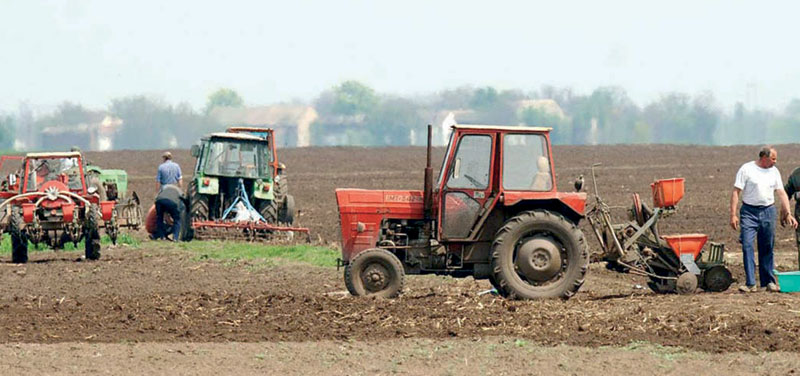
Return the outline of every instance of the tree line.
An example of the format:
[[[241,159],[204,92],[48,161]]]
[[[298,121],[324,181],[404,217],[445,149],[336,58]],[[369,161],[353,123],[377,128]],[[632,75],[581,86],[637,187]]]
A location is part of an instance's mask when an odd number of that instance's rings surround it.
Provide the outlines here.
[[[600,87],[589,93],[577,93],[570,89],[547,86],[535,91],[503,90],[492,87],[460,87],[420,96],[401,96],[381,93],[358,81],[345,81],[321,93],[309,104],[318,112],[318,119],[311,125],[312,145],[345,145],[378,146],[424,144],[424,125],[441,120],[440,114],[450,111],[469,114],[468,123],[541,126],[553,127],[552,142],[558,144],[613,144],[648,143],[727,145],[732,144],[800,143],[800,99],[792,99],[784,109],[774,111],[748,108],[738,102],[731,111],[724,111],[710,92],[693,96],[683,93],[668,93],[643,106],[637,105],[621,87]],[[34,132],[50,127],[69,126],[97,120],[98,115],[111,115],[123,121],[113,138],[114,149],[157,149],[171,147],[188,147],[204,134],[222,129],[226,124],[220,124],[212,115],[211,110],[216,107],[245,107],[245,101],[235,90],[224,88],[210,94],[204,108],[196,109],[187,104],[171,104],[157,98],[139,95],[112,99],[107,107],[102,109],[89,109],[78,103],[64,102],[51,112],[35,116],[23,105],[16,113],[0,110],[0,149],[10,149],[21,130],[27,126]],[[544,99],[554,100],[563,112],[557,113],[546,108],[519,105],[527,101]]]

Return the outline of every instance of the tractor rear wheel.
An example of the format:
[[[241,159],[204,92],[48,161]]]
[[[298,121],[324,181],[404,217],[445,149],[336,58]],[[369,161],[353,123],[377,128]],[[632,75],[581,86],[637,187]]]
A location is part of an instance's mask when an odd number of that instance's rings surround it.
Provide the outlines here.
[[[14,208],[9,219],[8,226],[8,231],[10,235],[12,246],[12,263],[26,263],[28,260],[28,241],[26,235],[22,230],[23,221],[22,216],[18,208]]]
[[[196,221],[204,221],[208,220],[210,211],[209,206],[209,196],[199,193],[197,186],[197,180],[193,179],[189,184],[186,196],[188,203],[184,203],[188,206],[188,213],[181,223],[183,227],[181,230],[181,237],[183,241],[191,241],[194,237],[194,231],[191,224]]]
[[[363,251],[353,258],[344,270],[344,278],[347,289],[353,296],[371,296],[383,298],[393,298],[398,296],[403,288],[405,273],[402,263],[395,255],[384,249],[374,248]]]
[[[279,204],[274,200],[261,200],[259,212],[267,223],[274,224],[278,222]]]
[[[85,258],[89,260],[98,260],[100,257],[100,248],[101,250],[99,229],[100,211],[98,206],[92,203],[89,207],[84,228]]]
[[[546,210],[534,210],[523,212],[508,220],[496,235],[492,248],[492,273],[501,295],[517,299],[532,299],[560,297],[566,299],[572,297],[583,284],[589,261],[587,245],[582,233],[575,225],[560,214]]]
[[[292,224],[294,221],[296,212],[294,199],[292,195],[286,195],[280,210],[278,218],[279,222],[287,224]]]
[[[281,173],[276,176],[274,187],[274,199],[280,207],[283,204],[288,194],[288,179],[284,173]]]

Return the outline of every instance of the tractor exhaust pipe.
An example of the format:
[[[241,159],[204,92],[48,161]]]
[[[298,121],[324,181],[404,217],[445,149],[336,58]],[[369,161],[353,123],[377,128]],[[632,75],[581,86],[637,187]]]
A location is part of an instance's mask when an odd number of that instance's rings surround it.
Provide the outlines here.
[[[424,202],[424,218],[426,222],[432,221],[432,209],[433,201],[432,192],[433,188],[431,160],[432,148],[432,125],[428,123],[427,130],[427,145],[426,166],[424,172]]]

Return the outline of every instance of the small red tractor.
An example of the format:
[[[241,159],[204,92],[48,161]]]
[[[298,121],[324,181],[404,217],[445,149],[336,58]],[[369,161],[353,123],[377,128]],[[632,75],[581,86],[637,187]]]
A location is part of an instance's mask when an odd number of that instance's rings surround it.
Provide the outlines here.
[[[529,299],[573,296],[583,283],[589,260],[587,243],[577,225],[583,219],[587,195],[583,192],[559,192],[556,185],[549,134],[550,128],[502,126],[457,126],[453,128],[440,173],[434,185],[431,164],[431,126],[428,127],[428,147],[423,190],[382,190],[336,189],[340,217],[342,244],[342,259],[338,262],[344,266],[345,285],[352,295],[361,296],[395,297],[401,292],[406,274],[435,274],[488,279],[501,296],[510,298]]]
[[[124,213],[140,211],[123,210],[113,201],[102,201],[97,191],[99,187],[89,185],[85,173],[85,166],[80,152],[51,152],[47,153],[30,153],[24,157],[3,157],[2,161],[10,160],[22,160],[22,168],[8,175],[0,188],[0,231],[4,230],[10,235],[12,246],[12,261],[16,263],[28,262],[28,242],[35,244],[44,243],[55,249],[61,248],[66,243],[71,242],[76,246],[81,240],[85,240],[85,258],[93,260],[100,258],[100,228],[104,229],[115,242],[119,227],[138,227],[141,221],[141,215],[135,218],[126,218]]]

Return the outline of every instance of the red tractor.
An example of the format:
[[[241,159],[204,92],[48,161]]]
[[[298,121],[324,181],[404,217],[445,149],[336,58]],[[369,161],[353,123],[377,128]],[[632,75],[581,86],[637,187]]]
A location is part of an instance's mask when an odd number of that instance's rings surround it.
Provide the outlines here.
[[[100,258],[100,229],[104,228],[114,241],[119,227],[138,227],[138,222],[119,217],[125,214],[118,213],[114,201],[101,201],[97,186],[88,186],[85,174],[83,159],[80,152],[54,152],[50,153],[30,153],[23,157],[4,157],[2,161],[9,159],[22,159],[21,169],[14,173],[8,175],[0,188],[0,231],[4,230],[9,233],[12,245],[12,261],[16,263],[24,263],[28,261],[28,242],[35,244],[44,243],[56,249],[61,248],[65,243],[72,242],[75,246],[80,240],[85,240],[85,258],[94,260]]]
[[[401,292],[406,274],[435,274],[488,279],[501,295],[508,298],[529,299],[573,296],[583,283],[589,260],[587,243],[577,225],[583,217],[587,195],[582,192],[558,192],[555,179],[549,136],[550,128],[498,126],[454,126],[438,179],[434,185],[431,166],[431,129],[429,125],[424,191],[336,189],[341,223],[342,259],[346,287],[353,296],[395,297]]]

